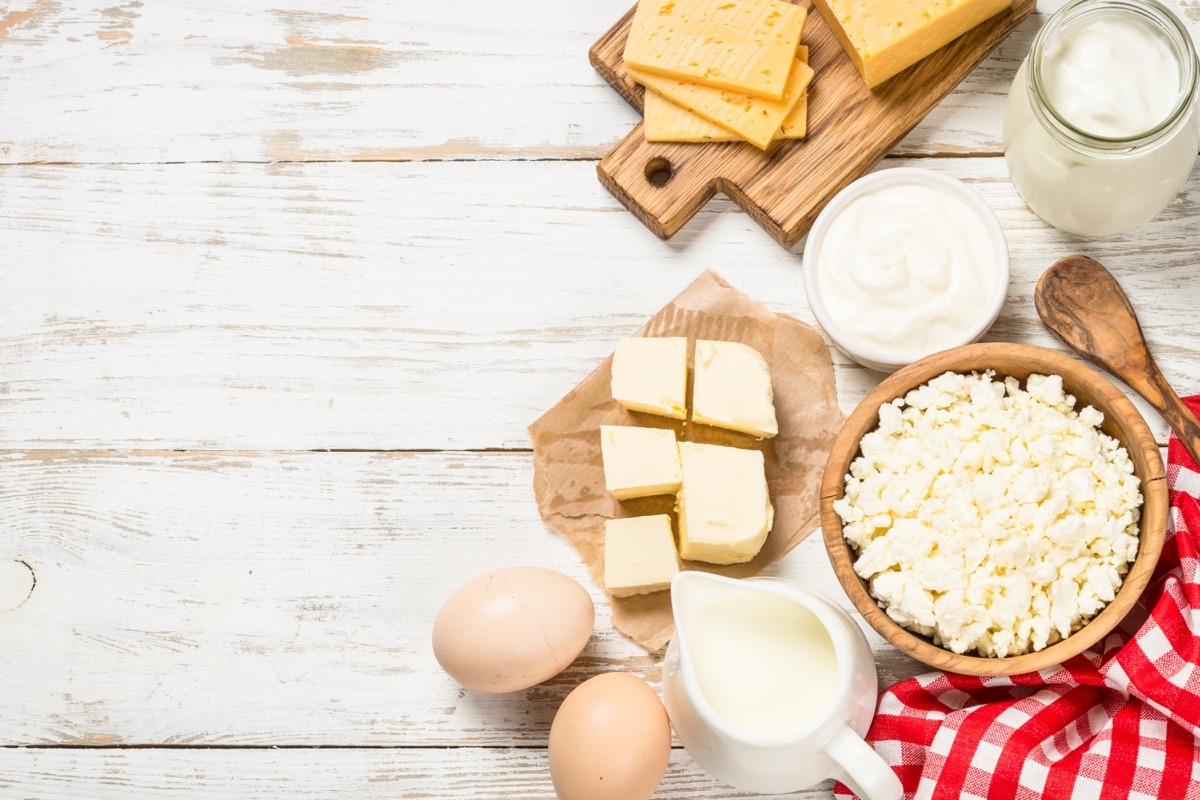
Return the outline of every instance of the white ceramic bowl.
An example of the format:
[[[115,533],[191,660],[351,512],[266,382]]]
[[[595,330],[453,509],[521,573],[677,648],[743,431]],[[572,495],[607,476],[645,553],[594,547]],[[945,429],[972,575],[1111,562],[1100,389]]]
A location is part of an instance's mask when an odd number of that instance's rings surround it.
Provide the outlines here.
[[[852,183],[833,198],[819,215],[808,236],[803,258],[805,288],[810,306],[818,322],[839,349],[855,361],[871,369],[890,374],[917,359],[898,360],[896,355],[856,340],[831,314],[823,301],[816,262],[823,238],[831,223],[847,205],[864,194],[890,185],[918,183],[939,189],[955,196],[977,213],[992,237],[997,255],[995,289],[984,312],[963,331],[961,337],[947,343],[944,349],[970,344],[982,338],[998,316],[1006,297],[1009,280],[1009,253],[1004,233],[994,212],[974,191],[961,181],[933,171],[915,168],[893,168],[875,172]]]

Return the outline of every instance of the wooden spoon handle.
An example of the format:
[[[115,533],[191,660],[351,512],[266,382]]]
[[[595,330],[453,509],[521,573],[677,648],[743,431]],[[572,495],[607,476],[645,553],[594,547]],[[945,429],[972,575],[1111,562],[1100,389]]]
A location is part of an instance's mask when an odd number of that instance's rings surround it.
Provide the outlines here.
[[[1113,276],[1098,261],[1075,254],[1058,261],[1039,279],[1035,293],[1035,307],[1046,326],[1075,351],[1123,380],[1161,414],[1195,459],[1200,463],[1200,423],[1169,385],[1150,352],[1132,304]]]
[[[1143,393],[1143,397],[1160,412],[1192,457],[1200,465],[1200,423],[1174,391],[1159,371],[1160,384],[1158,388],[1164,401],[1156,402],[1150,397]]]

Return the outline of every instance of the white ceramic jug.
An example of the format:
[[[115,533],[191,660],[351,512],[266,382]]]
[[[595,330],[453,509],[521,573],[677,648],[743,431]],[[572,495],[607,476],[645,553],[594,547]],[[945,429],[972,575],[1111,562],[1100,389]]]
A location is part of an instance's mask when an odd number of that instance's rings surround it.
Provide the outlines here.
[[[873,717],[878,681],[873,657],[864,634],[845,612],[819,594],[798,588],[783,580],[764,578],[736,580],[690,570],[676,575],[671,587],[676,633],[665,654],[662,695],[676,734],[691,756],[716,778],[740,790],[767,793],[796,792],[828,778],[840,780],[865,800],[898,800],[902,794],[901,784],[892,770],[863,739]],[[823,688],[814,687],[814,718],[800,721],[795,729],[767,734],[736,726],[716,711],[697,678],[694,647],[689,648],[689,636],[706,611],[739,593],[766,593],[781,597],[811,613],[828,634],[836,660],[836,676]],[[805,681],[805,675],[797,674],[796,681]]]

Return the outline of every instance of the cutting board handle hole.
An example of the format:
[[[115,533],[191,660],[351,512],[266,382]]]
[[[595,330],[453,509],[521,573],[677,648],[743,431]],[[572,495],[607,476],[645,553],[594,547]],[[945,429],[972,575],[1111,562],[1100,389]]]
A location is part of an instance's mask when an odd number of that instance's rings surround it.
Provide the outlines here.
[[[647,181],[652,185],[659,188],[663,187],[670,182],[674,175],[674,168],[670,161],[662,157],[654,157],[646,163],[644,173]]]

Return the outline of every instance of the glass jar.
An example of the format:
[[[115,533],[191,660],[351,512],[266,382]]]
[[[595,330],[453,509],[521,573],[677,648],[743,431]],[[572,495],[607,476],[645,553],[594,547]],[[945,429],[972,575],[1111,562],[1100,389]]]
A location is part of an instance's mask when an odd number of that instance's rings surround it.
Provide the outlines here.
[[[1200,143],[1200,125],[1197,120],[1197,56],[1187,29],[1173,13],[1154,0],[1073,0],[1054,14],[1036,37],[1029,56],[1018,72],[1008,96],[1004,121],[1004,152],[1012,180],[1029,207],[1049,224],[1083,237],[1105,237],[1130,230],[1155,218],[1179,192],[1192,170]],[[1147,59],[1143,69],[1129,69],[1115,58],[1110,61],[1092,59],[1089,70],[1076,69],[1083,63],[1068,63],[1067,58],[1080,58],[1082,42],[1115,56],[1130,58],[1130,48],[1111,31],[1143,24],[1149,37],[1161,36],[1163,58]],[[1080,120],[1090,115],[1089,106],[1114,108],[1114,96],[1122,86],[1135,101],[1152,96],[1171,110],[1157,124],[1143,125],[1134,112],[1123,118],[1108,115],[1116,125],[1099,125],[1088,119],[1092,128],[1108,127],[1103,133],[1083,129]],[[1122,123],[1142,129],[1119,130]],[[1160,81],[1164,68],[1171,81]],[[1122,84],[1106,94],[1109,84]]]

